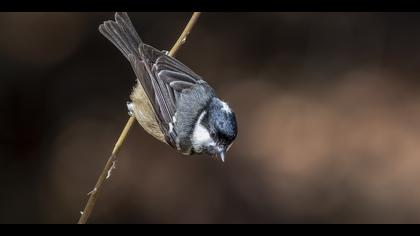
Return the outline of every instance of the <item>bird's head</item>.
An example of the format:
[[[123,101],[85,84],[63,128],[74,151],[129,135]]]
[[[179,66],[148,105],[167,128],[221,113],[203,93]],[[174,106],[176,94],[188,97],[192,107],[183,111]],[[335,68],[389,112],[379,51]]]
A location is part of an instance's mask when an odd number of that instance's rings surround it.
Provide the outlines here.
[[[196,153],[202,153],[219,156],[223,162],[225,159],[225,154],[231,146],[237,135],[237,125],[235,113],[231,109],[226,103],[217,98],[213,98],[205,108],[198,118],[194,128],[191,140],[192,142],[193,148]]]

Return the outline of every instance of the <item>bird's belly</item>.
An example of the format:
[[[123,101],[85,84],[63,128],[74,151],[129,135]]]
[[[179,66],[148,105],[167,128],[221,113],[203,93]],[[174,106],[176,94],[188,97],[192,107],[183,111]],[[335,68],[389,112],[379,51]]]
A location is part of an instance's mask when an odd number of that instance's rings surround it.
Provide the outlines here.
[[[141,84],[137,83],[137,84],[134,88],[132,93],[130,97],[133,103],[133,114],[141,126],[150,134],[157,139],[165,143],[165,137],[160,128],[160,126],[156,119],[154,110]]]

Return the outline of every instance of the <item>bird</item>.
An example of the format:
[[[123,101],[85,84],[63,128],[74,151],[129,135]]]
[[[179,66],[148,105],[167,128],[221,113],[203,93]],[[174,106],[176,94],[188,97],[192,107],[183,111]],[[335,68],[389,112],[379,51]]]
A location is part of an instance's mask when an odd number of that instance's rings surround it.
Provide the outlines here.
[[[100,33],[108,39],[129,61],[136,77],[136,83],[130,95],[130,100],[127,104],[129,114],[135,117],[144,130],[158,140],[168,145],[185,155],[204,154],[220,158],[224,163],[226,154],[238,134],[237,122],[235,113],[226,102],[220,99],[213,88],[200,76],[181,62],[173,57],[169,56],[167,51],[157,49],[143,42],[139,36],[130,18],[126,12],[116,12],[114,20],[104,21],[99,27]]]

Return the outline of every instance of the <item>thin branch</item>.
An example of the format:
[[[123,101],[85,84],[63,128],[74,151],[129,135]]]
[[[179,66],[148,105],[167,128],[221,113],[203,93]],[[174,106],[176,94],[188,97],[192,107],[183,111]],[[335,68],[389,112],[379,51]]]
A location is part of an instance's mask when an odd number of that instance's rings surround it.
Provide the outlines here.
[[[194,12],[190,20],[182,33],[170,51],[168,55],[174,57],[179,48],[185,43],[190,32],[194,26],[198,19],[201,14],[201,12]]]
[[[126,138],[128,133],[135,121],[135,117],[130,117],[121,134],[113,150],[113,151],[100,175],[94,188],[89,194],[89,199],[86,205],[84,210],[81,214],[78,224],[85,224],[90,216],[94,208],[99,193],[105,181],[110,174],[112,170],[111,168],[113,167],[116,160],[117,155],[123,143]]]
[[[93,190],[88,194],[89,198],[87,203],[84,209],[84,211],[80,212],[81,214],[78,224],[85,224],[89,218],[93,210],[99,194],[105,180],[109,178],[111,174],[111,171],[115,168],[115,164],[117,156],[132,126],[135,122],[134,116],[131,116],[126,124],[115,145],[111,155],[108,160],[101,174],[98,179],[96,184]],[[191,18],[180,36],[170,51],[168,55],[170,56],[174,56],[178,50],[185,42],[190,32],[194,26],[197,20],[201,13],[199,12],[194,12]]]

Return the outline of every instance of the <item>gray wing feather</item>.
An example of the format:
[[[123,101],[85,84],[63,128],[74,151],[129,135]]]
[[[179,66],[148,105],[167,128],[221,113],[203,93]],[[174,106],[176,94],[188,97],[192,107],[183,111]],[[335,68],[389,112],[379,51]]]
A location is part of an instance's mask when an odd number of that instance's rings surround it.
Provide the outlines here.
[[[173,81],[170,83],[170,87],[174,89],[174,90],[178,92],[182,92],[185,89],[187,89],[191,87],[192,86],[191,83],[190,83],[183,81]]]
[[[189,75],[184,73],[178,72],[172,70],[164,69],[160,68],[160,71],[158,76],[167,83],[170,83],[176,81],[182,81],[188,83],[189,83],[192,85],[196,83],[197,81],[197,79]]]
[[[135,73],[137,80],[142,86],[152,105],[156,104],[155,92],[154,91],[153,87],[152,80],[149,73],[148,73],[144,63],[137,57],[131,54],[130,54],[128,58],[132,66],[133,70]],[[155,112],[156,114],[156,106],[153,106]]]
[[[161,117],[168,126],[169,128],[169,123],[172,122],[172,118],[176,112],[176,106],[179,95],[183,90],[191,87],[201,80],[201,77],[199,76],[186,66],[174,58],[171,57],[147,44],[143,44],[143,46],[140,50],[140,53],[151,70],[151,73],[155,76],[151,76],[152,83],[156,98],[156,101],[161,112]]]
[[[166,55],[162,57],[160,57],[156,60],[156,64],[157,70],[162,71],[166,70],[174,73],[178,72],[182,75],[188,75],[192,80],[192,82],[197,82],[197,80],[201,77],[198,75],[178,60],[172,57]],[[186,78],[180,78],[182,80]]]

